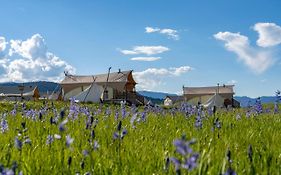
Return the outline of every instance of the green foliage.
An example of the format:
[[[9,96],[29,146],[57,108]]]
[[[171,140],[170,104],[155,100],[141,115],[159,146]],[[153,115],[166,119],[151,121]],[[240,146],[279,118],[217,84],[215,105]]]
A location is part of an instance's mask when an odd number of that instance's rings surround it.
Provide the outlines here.
[[[130,123],[131,115],[125,117],[122,121],[122,127],[128,129],[128,134],[121,140],[113,140],[113,134],[121,117],[121,112],[118,120],[115,119],[115,110],[121,111],[119,106],[110,105],[102,106],[95,104],[81,104],[82,108],[87,106],[93,114],[94,118],[98,120],[97,125],[87,129],[85,124],[87,117],[80,113],[78,119],[66,123],[64,132],[59,131],[58,126],[64,119],[59,120],[58,124],[50,124],[50,117],[55,117],[51,103],[47,102],[47,112],[41,120],[28,119],[23,115],[21,104],[18,105],[16,116],[11,115],[10,111],[15,107],[13,103],[1,103],[1,114],[6,113],[9,129],[5,132],[0,134],[0,163],[6,167],[11,167],[14,160],[18,165],[17,174],[20,170],[25,174],[74,174],[78,172],[82,174],[89,172],[93,174],[174,174],[174,167],[172,163],[166,172],[164,168],[166,158],[177,155],[174,148],[173,141],[185,134],[187,139],[195,138],[197,142],[192,147],[195,151],[200,153],[199,162],[197,168],[190,172],[186,171],[182,174],[217,174],[224,173],[230,165],[239,174],[281,174],[281,152],[281,115],[270,113],[246,118],[243,109],[229,112],[219,111],[217,115],[204,118],[202,130],[194,128],[195,116],[186,117],[183,113],[175,112],[174,116],[169,111],[149,113],[145,122],[136,123],[136,128],[132,127]],[[24,136],[28,136],[31,140],[31,145],[25,143],[21,150],[14,147],[15,136],[23,140]],[[42,102],[29,102],[26,109],[35,109],[39,110],[46,107]],[[46,144],[47,135],[60,134],[62,138],[49,145]],[[69,109],[69,103],[62,103],[54,102],[58,116],[61,109]],[[89,142],[92,130],[96,133],[94,139],[100,146],[96,151]],[[65,143],[65,138],[69,134],[74,140],[73,144],[68,148]],[[253,162],[249,161],[247,150],[250,144],[253,149]],[[213,121],[218,117],[221,123],[221,129],[214,128]],[[232,163],[227,162],[226,152],[229,148],[231,152]],[[25,122],[27,130],[19,135],[19,131],[23,130],[22,123]],[[104,111],[108,108],[112,109],[110,116],[106,116]],[[83,150],[89,150],[89,156],[83,156]],[[103,109],[101,113],[94,115],[99,108]],[[235,119],[238,112],[241,116],[240,120]],[[73,158],[69,166],[68,164],[69,157]],[[70,111],[66,110],[65,119]],[[140,112],[144,110],[139,108]]]

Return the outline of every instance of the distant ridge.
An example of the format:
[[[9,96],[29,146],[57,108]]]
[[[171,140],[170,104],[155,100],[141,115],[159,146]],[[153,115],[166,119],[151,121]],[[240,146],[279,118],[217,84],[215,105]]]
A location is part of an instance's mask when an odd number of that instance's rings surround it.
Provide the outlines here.
[[[176,96],[177,94],[168,93],[162,92],[145,91],[138,91],[138,93],[144,96],[153,98],[163,100],[166,96],[170,95],[172,96]]]

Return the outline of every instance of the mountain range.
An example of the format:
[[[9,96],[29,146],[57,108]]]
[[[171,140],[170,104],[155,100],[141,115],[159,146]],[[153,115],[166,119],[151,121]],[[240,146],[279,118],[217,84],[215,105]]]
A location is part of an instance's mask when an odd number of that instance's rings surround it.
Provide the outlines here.
[[[15,86],[22,85],[22,84],[26,86],[38,86],[38,87],[40,94],[45,94],[48,92],[56,92],[60,90],[60,85],[57,83],[45,81],[37,81],[37,82],[17,83],[12,82],[4,83],[0,83],[0,86]],[[165,97],[170,95],[171,96],[176,96],[177,94],[161,92],[145,91],[138,91],[138,93],[157,103],[162,103]],[[245,96],[236,96],[233,98],[240,102],[240,105],[243,107],[250,105],[252,105],[256,102],[256,98],[252,98]],[[260,98],[262,103],[265,104],[269,103],[273,103],[276,101],[276,97],[274,96],[263,96],[261,97]]]

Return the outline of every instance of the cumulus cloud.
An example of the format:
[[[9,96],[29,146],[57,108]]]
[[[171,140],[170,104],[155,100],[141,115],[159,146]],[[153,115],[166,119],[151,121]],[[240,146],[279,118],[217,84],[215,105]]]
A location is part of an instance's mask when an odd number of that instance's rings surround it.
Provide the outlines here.
[[[239,60],[240,60],[253,71],[258,74],[263,72],[266,70],[274,63],[273,54],[271,50],[265,49],[258,47],[252,47],[250,44],[248,37],[244,36],[239,33],[224,32],[220,32],[214,35],[215,39],[223,41],[225,44],[225,48],[228,50],[237,54]]]
[[[258,40],[257,41],[257,45],[263,47],[269,47],[277,45],[281,43],[281,27],[277,25],[274,23],[256,23],[253,29],[257,32],[258,32],[259,36]]]
[[[150,55],[159,54],[170,50],[169,48],[162,46],[136,46],[131,50],[120,50],[120,52],[126,55],[132,55],[143,54]]]
[[[134,77],[138,83],[138,87],[141,89],[146,90],[153,90],[159,86],[165,84],[165,79],[171,77],[177,77],[192,70],[193,70],[193,68],[189,66],[183,66],[179,67],[172,67],[167,69],[165,68],[158,68],[160,69],[154,68],[149,68],[143,71],[139,72],[134,72]]]
[[[135,57],[131,58],[131,60],[136,61],[154,61],[159,60],[162,58],[160,57]]]
[[[5,50],[6,46],[6,42],[5,38],[0,36],[0,52],[3,52]]]
[[[150,27],[146,27],[145,30],[146,33],[158,33],[163,34],[167,36],[168,36],[169,39],[179,40],[180,39],[178,33],[178,31],[173,29],[167,28],[163,29]]]
[[[11,40],[7,45],[8,51],[4,54],[4,58],[0,58],[0,71],[1,73],[0,78],[2,82],[7,81],[13,81],[17,82],[30,81],[44,80],[53,81],[58,81],[62,79],[64,75],[63,71],[67,71],[70,73],[75,73],[75,68],[70,65],[66,62],[58,57],[54,54],[48,51],[48,49],[44,39],[40,34],[35,34],[30,38],[24,41],[20,40]]]

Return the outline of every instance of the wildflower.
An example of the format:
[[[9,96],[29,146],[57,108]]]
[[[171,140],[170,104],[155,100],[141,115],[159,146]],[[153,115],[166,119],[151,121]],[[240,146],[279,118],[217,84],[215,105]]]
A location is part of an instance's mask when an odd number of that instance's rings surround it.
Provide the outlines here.
[[[236,173],[230,166],[224,174],[225,175],[236,175]]]
[[[60,140],[61,139],[61,135],[55,134],[54,133],[54,138]]]
[[[8,128],[8,124],[7,120],[3,119],[2,120],[0,124],[1,133],[3,133],[7,131],[9,127]]]
[[[97,150],[100,146],[97,141],[94,141],[93,148],[95,150]]]
[[[22,146],[22,142],[17,138],[19,137],[15,137],[15,141],[14,144],[15,142],[15,147],[20,150],[21,150]]]
[[[113,137],[114,140],[119,138],[119,134],[116,132],[114,132]]]
[[[69,146],[73,143],[74,139],[69,136],[71,135],[67,135],[66,138],[66,146],[69,147],[71,147]]]
[[[63,132],[64,130],[65,132],[65,126],[68,121],[67,119],[65,120],[64,121],[60,123],[59,127],[59,131]]]
[[[83,150],[82,153],[85,157],[89,155],[89,152],[87,150]]]
[[[136,113],[135,112],[130,120],[131,125],[134,129],[135,127],[134,122],[136,119],[138,114]]]
[[[52,135],[48,135],[47,137],[46,144],[49,145],[54,141],[54,137]]]
[[[127,136],[128,131],[125,129],[123,129],[121,133],[121,139],[123,139],[126,134]]]
[[[203,124],[202,121],[201,117],[198,115],[195,120],[195,127],[199,129],[201,129]]]
[[[31,146],[31,139],[27,137],[23,142],[23,144],[30,144]]]
[[[193,153],[195,154],[192,154],[189,158],[185,160],[184,164],[182,165],[183,167],[184,168],[188,170],[193,170],[196,166],[197,168],[197,162],[196,164],[198,157],[199,159],[199,154],[197,153]]]

